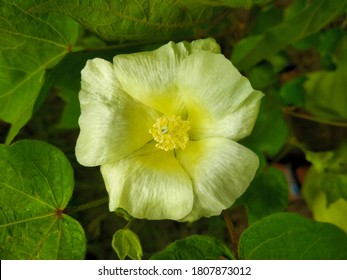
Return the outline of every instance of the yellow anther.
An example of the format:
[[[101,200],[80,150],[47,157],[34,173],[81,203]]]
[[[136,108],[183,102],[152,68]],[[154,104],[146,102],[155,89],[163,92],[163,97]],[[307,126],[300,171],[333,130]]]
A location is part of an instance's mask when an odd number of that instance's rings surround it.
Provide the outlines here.
[[[156,147],[163,150],[168,151],[179,148],[184,149],[189,139],[188,132],[190,128],[188,121],[185,121],[179,116],[174,115],[170,117],[163,116],[157,119],[157,120],[149,131],[150,134],[152,134],[154,140],[157,142]]]

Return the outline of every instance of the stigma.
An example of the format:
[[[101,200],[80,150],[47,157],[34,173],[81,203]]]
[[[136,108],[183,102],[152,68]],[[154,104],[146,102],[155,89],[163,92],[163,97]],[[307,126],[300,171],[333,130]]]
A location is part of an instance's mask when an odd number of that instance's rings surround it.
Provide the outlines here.
[[[160,149],[167,151],[173,150],[178,148],[185,149],[187,143],[189,139],[188,131],[190,130],[189,122],[182,119],[180,116],[173,115],[169,117],[165,116],[160,117],[156,121],[150,130],[149,128],[149,132],[153,137],[153,139],[157,142],[155,146]]]

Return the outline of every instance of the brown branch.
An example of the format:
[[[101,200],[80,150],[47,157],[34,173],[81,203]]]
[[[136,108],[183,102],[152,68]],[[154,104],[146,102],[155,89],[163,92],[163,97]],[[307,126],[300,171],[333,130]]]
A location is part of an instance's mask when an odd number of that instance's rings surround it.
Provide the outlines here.
[[[226,210],[223,210],[222,212],[224,220],[225,220],[227,227],[229,235],[231,241],[234,254],[234,255],[236,259],[240,259],[239,256],[238,249],[238,245],[239,239],[236,233],[235,227],[234,226]]]

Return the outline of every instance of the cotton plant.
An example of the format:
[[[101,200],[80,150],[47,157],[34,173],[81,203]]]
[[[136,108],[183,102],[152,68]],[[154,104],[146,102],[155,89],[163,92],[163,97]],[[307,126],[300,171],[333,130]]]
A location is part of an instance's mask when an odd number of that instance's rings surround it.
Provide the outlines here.
[[[79,119],[80,131],[76,147],[76,155],[80,164],[90,167],[101,166],[101,171],[109,197],[109,210],[114,211],[121,207],[135,218],[155,220],[168,219],[180,221],[194,221],[200,218],[219,215],[221,211],[230,207],[245,191],[256,174],[259,164],[258,155],[236,142],[252,133],[263,93],[253,89],[249,81],[221,53],[219,46],[214,39],[210,38],[191,42],[169,43],[153,51],[130,54],[118,55],[113,58],[113,63],[99,58],[89,60],[82,71],[81,90],[79,96],[81,107],[81,115]]]
[[[324,260],[347,259],[347,178],[346,146],[347,100],[345,86],[347,63],[346,0],[287,1],[281,6],[266,1],[201,1],[124,0],[70,1],[0,0],[0,140],[0,259],[135,259],[168,260],[172,259],[209,260]],[[209,270],[195,262],[191,273],[198,276],[220,274],[219,268]],[[284,160],[288,166],[298,167],[300,178],[289,178],[278,165]],[[196,38],[202,35],[221,38],[221,47],[212,39],[183,42],[177,38]],[[70,153],[71,144],[76,145],[76,132],[80,133],[77,144],[77,159],[82,165],[76,166]],[[252,274],[253,270],[227,270],[221,274]],[[253,89],[270,90],[270,98]],[[300,193],[293,192],[292,179],[298,184]],[[8,269],[13,279],[23,278],[12,274],[21,270]],[[251,84],[239,72],[250,76]],[[247,147],[256,152],[261,162],[258,168],[258,158]],[[77,94],[80,90],[81,111]],[[276,18],[269,26],[268,18]],[[296,69],[294,77],[289,65]],[[303,218],[301,205],[306,209]],[[315,67],[307,67],[307,60]],[[148,52],[135,53],[134,49]]]

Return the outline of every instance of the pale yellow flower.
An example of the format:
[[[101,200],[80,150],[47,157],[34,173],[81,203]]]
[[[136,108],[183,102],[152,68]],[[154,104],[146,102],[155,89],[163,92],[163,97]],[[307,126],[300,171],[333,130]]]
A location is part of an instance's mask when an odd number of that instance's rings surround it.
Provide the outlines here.
[[[257,116],[262,93],[253,89],[247,79],[241,75],[228,59],[221,54],[219,46],[212,38],[193,42],[169,43],[154,51],[114,56],[113,63],[98,58],[88,61],[82,72],[82,84],[79,97],[82,111],[79,121],[81,130],[76,147],[76,155],[79,162],[86,166],[101,166],[101,170],[110,199],[109,206],[111,212],[121,207],[134,217],[150,219],[169,219],[183,221],[189,221],[220,214],[223,209],[229,208],[240,195],[246,190],[254,176],[258,167],[258,157],[250,150],[236,142],[251,133]]]

